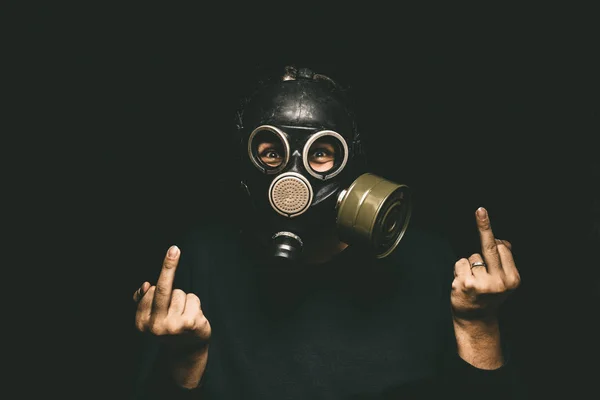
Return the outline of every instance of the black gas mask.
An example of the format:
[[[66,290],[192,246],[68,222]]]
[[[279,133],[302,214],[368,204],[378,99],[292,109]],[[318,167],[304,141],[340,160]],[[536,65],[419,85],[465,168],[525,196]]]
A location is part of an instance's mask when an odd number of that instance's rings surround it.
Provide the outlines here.
[[[288,260],[300,260],[303,248],[309,241],[317,241],[333,232],[345,243],[365,248],[379,258],[389,255],[396,247],[408,225],[411,209],[409,188],[369,173],[365,170],[364,155],[353,115],[347,104],[344,92],[332,81],[305,68],[290,76],[264,86],[250,99],[240,115],[242,187],[250,201],[254,231],[268,242],[272,257]]]

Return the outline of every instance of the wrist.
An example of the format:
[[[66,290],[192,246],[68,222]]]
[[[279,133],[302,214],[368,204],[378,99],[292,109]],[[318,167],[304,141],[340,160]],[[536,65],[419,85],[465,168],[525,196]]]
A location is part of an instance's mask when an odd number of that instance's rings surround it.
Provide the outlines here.
[[[464,360],[477,368],[490,370],[500,368],[504,363],[504,359],[501,346],[499,323],[497,319],[494,318],[489,320],[466,320],[454,319],[454,326],[458,354]]]
[[[489,317],[477,319],[463,319],[454,317],[453,322],[454,328],[456,333],[461,335],[478,339],[488,337],[499,338],[500,334],[499,322],[497,317]]]
[[[176,363],[182,365],[193,365],[205,359],[208,352],[209,345],[206,343],[200,346],[189,346],[182,348],[178,348],[172,349],[169,353],[169,360],[172,364]]]

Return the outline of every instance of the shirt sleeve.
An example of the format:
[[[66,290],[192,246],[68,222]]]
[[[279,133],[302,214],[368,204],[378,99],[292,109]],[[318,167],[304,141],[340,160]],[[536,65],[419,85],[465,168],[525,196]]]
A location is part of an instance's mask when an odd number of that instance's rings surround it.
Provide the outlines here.
[[[174,400],[201,399],[202,384],[206,375],[206,370],[199,386],[193,389],[189,389],[179,386],[171,377],[166,367],[167,363],[160,343],[156,338],[150,337],[146,341],[142,354],[143,358],[140,364],[139,373],[134,390],[133,399],[138,400],[161,400],[165,399]]]
[[[440,395],[444,395],[444,398],[459,399],[467,400],[484,398],[488,400],[500,399],[505,400],[513,399],[524,400],[529,398],[518,361],[512,353],[510,345],[505,338],[501,338],[504,358],[504,364],[499,368],[492,370],[480,369],[463,360],[458,354],[454,335],[452,333],[451,338],[455,342],[448,346],[436,385]]]

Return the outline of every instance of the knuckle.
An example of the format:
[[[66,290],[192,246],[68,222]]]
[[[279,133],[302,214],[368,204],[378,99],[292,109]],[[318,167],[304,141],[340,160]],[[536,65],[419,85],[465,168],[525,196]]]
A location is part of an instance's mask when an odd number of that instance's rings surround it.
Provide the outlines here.
[[[508,289],[515,289],[520,286],[521,280],[520,275],[517,273],[513,274],[509,274],[505,279],[505,284]]]
[[[461,258],[455,262],[455,267],[458,267],[465,264],[469,264],[469,263],[468,259],[464,258]]]
[[[209,334],[210,336],[211,330],[211,326],[209,322],[206,318],[204,318],[201,323],[200,326],[201,331]]]
[[[145,332],[146,330],[146,325],[142,319],[140,318],[136,318],[135,322],[135,326],[138,332]]]
[[[505,244],[501,243],[497,245],[498,251],[503,254],[508,255],[512,254],[512,251],[510,247]]]
[[[458,279],[455,278],[452,283],[451,287],[453,291],[456,291],[460,289],[462,285],[461,284],[458,280]]]
[[[182,325],[180,320],[176,319],[169,319],[166,324],[165,329],[166,333],[170,335],[177,335],[181,333],[183,329]]]
[[[210,324],[208,320],[206,318],[202,317],[202,318],[197,319],[195,323],[195,331],[200,332],[206,333],[211,331]]]
[[[485,293],[494,294],[499,294],[506,293],[507,291],[507,287],[503,282],[502,284],[498,284],[496,285],[490,286],[487,292]]]
[[[184,324],[185,328],[186,328],[189,330],[194,330],[196,326],[196,322],[197,320],[195,317],[191,316],[186,318],[185,317]]]
[[[187,293],[186,298],[186,302],[191,302],[196,303],[200,306],[201,302],[198,296],[193,293]]]
[[[516,287],[520,286],[521,284],[521,275],[517,272],[515,275],[515,283]]]
[[[186,298],[186,295],[184,291],[180,289],[173,289],[172,293],[171,294],[172,299],[175,299],[182,300]]]
[[[143,297],[145,297],[151,302],[153,299],[156,292],[156,288],[155,286],[151,286],[146,292]],[[139,302],[140,305],[141,303],[142,298],[140,298],[138,302]]]
[[[167,295],[169,291],[168,288],[167,288],[162,285],[158,285],[155,287],[155,291],[158,296],[163,296]]]
[[[504,277],[499,277],[493,276],[487,281],[483,284],[482,289],[485,293],[489,293],[492,294],[497,293],[501,293],[506,291],[506,285]]]
[[[472,276],[468,276],[465,280],[463,284],[464,288],[469,291],[476,290],[479,284],[476,279],[476,278]]]
[[[495,277],[485,276],[480,277],[475,277],[473,285],[473,290],[478,294],[493,294],[498,283],[498,281],[503,285],[502,279],[496,279]]]
[[[497,250],[497,246],[496,242],[489,242],[484,245],[484,249],[487,251],[493,251]]]
[[[474,286],[474,291],[479,294],[486,294],[492,292],[490,284],[486,282],[477,281]]]
[[[149,332],[156,336],[161,336],[165,335],[166,332],[164,324],[161,323],[157,321],[151,321],[149,325]]]
[[[474,253],[469,257],[468,262],[469,267],[471,268],[472,264],[476,262],[482,262],[483,260],[483,259],[479,253]]]

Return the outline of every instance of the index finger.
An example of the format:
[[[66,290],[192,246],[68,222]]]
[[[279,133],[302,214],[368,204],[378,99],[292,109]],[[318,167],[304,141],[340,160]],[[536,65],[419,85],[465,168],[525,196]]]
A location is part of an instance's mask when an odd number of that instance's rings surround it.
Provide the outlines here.
[[[170,304],[172,290],[175,274],[179,259],[180,251],[176,245],[172,245],[169,249],[164,259],[161,271],[157,281],[153,304],[153,312],[162,313],[166,314]]]
[[[492,229],[488,213],[486,209],[482,207],[479,207],[476,212],[477,225],[480,237],[482,256],[487,266],[488,272],[492,273],[502,271],[501,261],[496,242]]]

